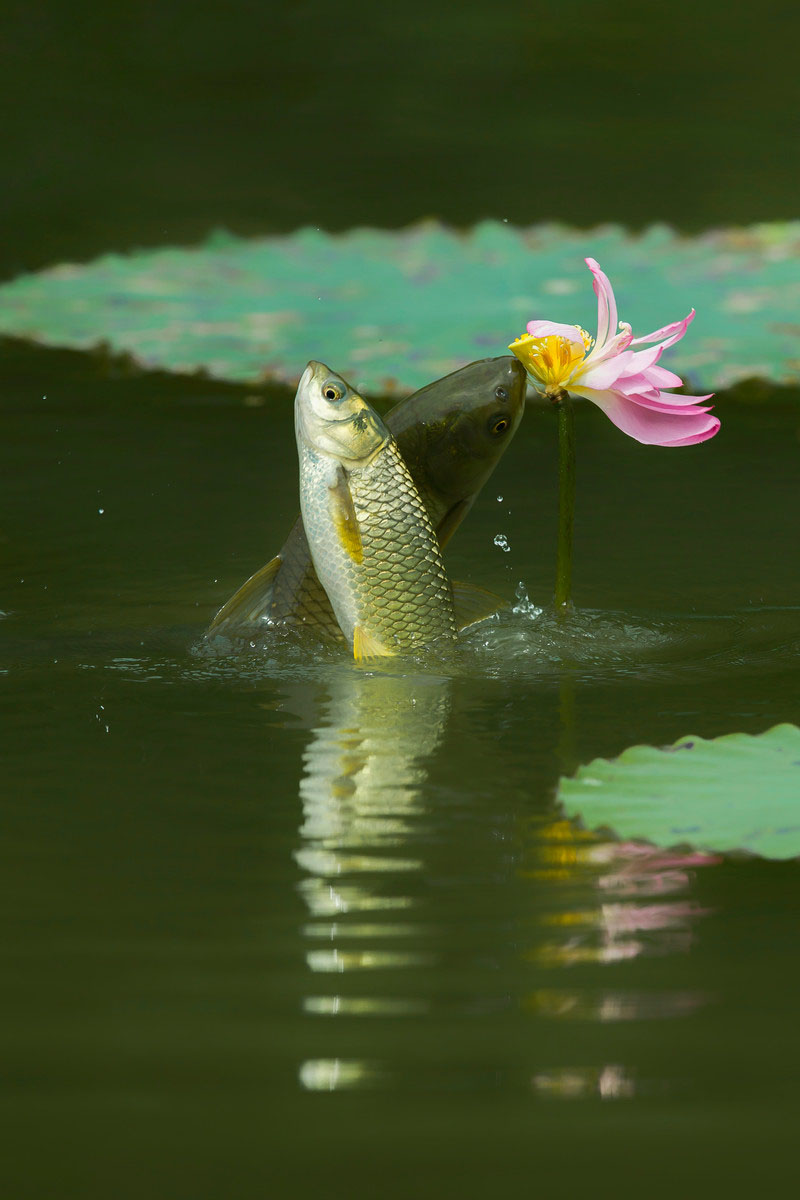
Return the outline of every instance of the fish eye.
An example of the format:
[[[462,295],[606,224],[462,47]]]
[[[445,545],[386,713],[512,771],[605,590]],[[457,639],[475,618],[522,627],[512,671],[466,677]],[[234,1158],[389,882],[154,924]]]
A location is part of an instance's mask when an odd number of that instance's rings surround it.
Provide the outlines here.
[[[496,416],[491,418],[488,424],[489,432],[493,435],[499,435],[505,432],[509,427],[510,421],[504,416]]]
[[[495,395],[498,399],[503,401],[508,400],[508,393],[506,389],[499,385],[495,390]]]
[[[331,381],[327,381],[323,388],[323,396],[329,401],[333,402],[340,401],[344,394],[343,390],[338,383]]]

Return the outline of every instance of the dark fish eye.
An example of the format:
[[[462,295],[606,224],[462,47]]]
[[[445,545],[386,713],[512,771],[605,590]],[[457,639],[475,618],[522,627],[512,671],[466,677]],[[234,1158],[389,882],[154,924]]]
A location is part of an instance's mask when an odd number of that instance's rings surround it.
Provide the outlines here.
[[[324,397],[329,401],[333,402],[341,400],[343,396],[343,391],[339,385],[331,381],[329,381],[324,385],[323,392]]]
[[[497,416],[489,420],[489,430],[492,435],[499,435],[505,432],[509,427],[510,421],[504,416]]]
[[[508,393],[506,389],[501,386],[498,386],[495,391],[495,396],[500,400],[508,400]]]

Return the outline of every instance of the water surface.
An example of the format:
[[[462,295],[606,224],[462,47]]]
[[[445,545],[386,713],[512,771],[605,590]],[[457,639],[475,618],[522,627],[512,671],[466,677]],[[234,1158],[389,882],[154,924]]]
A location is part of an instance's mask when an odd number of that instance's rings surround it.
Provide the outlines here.
[[[595,411],[578,410],[577,614],[564,626],[549,611],[554,534],[555,422],[549,409],[530,409],[513,445],[449,551],[450,572],[505,593],[512,607],[468,633],[454,650],[371,671],[357,668],[335,649],[282,633],[239,646],[202,641],[203,628],[236,585],[277,550],[297,508],[290,395],[103,372],[80,357],[5,347],[3,377],[0,735],[3,743],[4,1118],[15,1148],[6,1158],[10,1196],[426,1195],[698,1190],[702,1170],[728,1191],[785,1175],[797,1116],[797,867],[614,842],[565,823],[553,799],[560,772],[641,741],[662,745],[688,732],[706,736],[800,720],[796,491],[800,416],[779,396],[759,407],[720,406],[724,430],[711,444],[670,452],[629,443]]]

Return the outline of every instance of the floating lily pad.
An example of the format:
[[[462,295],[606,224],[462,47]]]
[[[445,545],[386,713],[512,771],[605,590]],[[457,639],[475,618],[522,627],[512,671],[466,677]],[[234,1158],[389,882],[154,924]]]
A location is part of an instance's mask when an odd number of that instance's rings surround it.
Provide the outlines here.
[[[663,749],[642,745],[631,747],[614,760],[598,759],[580,768],[574,777],[560,779],[558,796],[568,816],[579,819],[587,829],[609,829],[621,839],[640,839],[665,847],[687,844],[704,850],[725,853],[741,851],[776,860],[800,857],[800,728],[782,723],[760,735],[732,734],[709,740],[690,735]]]
[[[430,221],[397,232],[360,229],[333,236],[307,228],[288,236],[247,239],[217,233],[199,247],[107,255],[85,265],[61,265],[0,285],[0,332],[62,347],[89,348],[102,344],[129,354],[143,366],[185,372],[201,369],[220,379],[252,383],[269,379],[295,384],[308,358],[322,359],[370,392],[412,389],[475,358],[499,354],[532,316],[595,327],[596,307],[584,256],[595,256],[613,281],[621,316],[643,334],[698,309],[690,334],[669,353],[668,365],[702,388],[718,389],[750,376],[788,384],[800,381],[800,222],[767,224],[685,238],[662,226],[634,235],[612,225],[585,232],[547,225],[521,229],[489,220],[462,234]]]

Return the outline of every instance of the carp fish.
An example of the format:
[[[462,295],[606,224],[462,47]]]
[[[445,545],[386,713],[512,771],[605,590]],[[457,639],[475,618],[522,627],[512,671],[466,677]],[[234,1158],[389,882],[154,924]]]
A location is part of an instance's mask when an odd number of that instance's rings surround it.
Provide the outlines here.
[[[524,410],[527,377],[519,361],[510,355],[474,362],[432,383],[396,404],[383,419],[396,440],[443,548],[469,510],[514,435]],[[318,636],[341,641],[343,637],[326,594],[317,577],[310,555],[302,517],[298,517],[279,553],[245,582],[218,612],[207,632],[233,636],[250,632],[264,622],[308,628]]]
[[[316,573],[326,592],[339,625],[357,661],[388,656],[442,638],[454,640],[458,631],[452,590],[444,565],[436,533],[394,438],[379,415],[341,378],[322,363],[311,361],[302,375],[295,400],[295,425],[299,459],[301,513]]]

